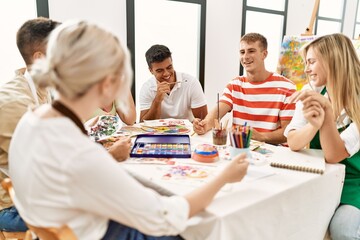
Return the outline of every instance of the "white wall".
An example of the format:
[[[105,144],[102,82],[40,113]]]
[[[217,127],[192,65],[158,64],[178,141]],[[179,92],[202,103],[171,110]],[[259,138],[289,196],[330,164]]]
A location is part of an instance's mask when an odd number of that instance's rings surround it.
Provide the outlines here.
[[[26,20],[33,18],[37,16],[36,5],[35,0],[0,0],[0,26],[1,38],[0,51],[1,55],[0,62],[0,85],[5,82],[9,81],[14,75],[14,71],[19,68],[22,68],[26,66],[20,54],[16,45],[16,32]]]
[[[344,22],[343,29],[343,33],[350,37],[351,38],[353,38],[354,26],[353,24],[356,20],[357,4],[357,0],[348,0],[346,1],[347,5],[345,11]]]
[[[236,0],[225,0],[221,1],[215,0],[207,0],[206,39],[205,64],[205,93],[208,105],[211,109],[216,104],[217,98],[217,93],[221,93],[226,84],[233,78],[239,74],[239,68],[240,64],[239,59],[239,46],[241,34],[242,1]]]
[[[303,33],[305,33],[307,27],[308,27],[312,13],[314,5],[315,0],[300,0],[302,1],[294,0],[289,0],[288,12],[287,15],[288,15],[287,22],[286,35],[299,35]]]
[[[74,0],[49,0],[49,14],[52,19],[59,21],[63,21],[71,19],[82,19],[90,21],[95,23],[103,27],[112,32],[126,45],[126,0],[104,0],[100,1],[78,0],[74,1]]]

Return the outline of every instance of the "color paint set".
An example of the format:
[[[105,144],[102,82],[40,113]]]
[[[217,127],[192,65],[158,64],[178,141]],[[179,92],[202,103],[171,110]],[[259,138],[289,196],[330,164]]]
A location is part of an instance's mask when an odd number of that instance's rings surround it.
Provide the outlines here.
[[[130,154],[131,157],[139,157],[168,158],[191,158],[191,150],[190,139],[188,135],[182,135],[170,134],[164,135],[146,134],[138,135],[135,141]]]

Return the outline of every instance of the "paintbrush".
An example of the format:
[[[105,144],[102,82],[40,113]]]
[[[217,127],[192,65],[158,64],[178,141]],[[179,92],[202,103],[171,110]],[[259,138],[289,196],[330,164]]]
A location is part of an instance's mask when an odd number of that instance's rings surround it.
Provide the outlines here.
[[[224,129],[226,129],[228,124],[229,119],[228,118],[225,122],[224,127]]]
[[[180,83],[186,82],[189,80],[182,80],[184,81],[179,81],[168,83],[166,84],[170,85],[175,84],[173,85]]]

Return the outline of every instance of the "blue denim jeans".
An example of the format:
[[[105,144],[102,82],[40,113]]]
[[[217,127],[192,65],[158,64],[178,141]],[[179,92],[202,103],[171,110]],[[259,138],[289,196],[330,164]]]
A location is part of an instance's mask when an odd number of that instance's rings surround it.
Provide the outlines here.
[[[184,239],[179,236],[168,236],[160,237],[150,236],[143,234],[137,230],[133,228],[125,226],[119,223],[110,220],[107,231],[105,235],[102,239],[103,240],[180,240]]]
[[[11,207],[3,209],[0,212],[0,231],[16,232],[25,231],[28,229],[26,225],[20,216],[17,210],[14,206],[11,206]]]
[[[330,223],[330,233],[332,240],[349,240],[360,239],[360,210],[354,206],[348,205],[340,205],[335,212]]]

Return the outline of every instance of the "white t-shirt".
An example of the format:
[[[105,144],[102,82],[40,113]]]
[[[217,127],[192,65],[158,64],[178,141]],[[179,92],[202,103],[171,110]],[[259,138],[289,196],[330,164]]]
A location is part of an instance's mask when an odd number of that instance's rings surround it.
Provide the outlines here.
[[[17,126],[10,147],[9,161],[10,175],[16,192],[15,205],[26,222],[35,226],[52,227],[59,227],[66,224],[73,229],[79,239],[101,239],[105,233],[109,219],[119,222],[137,229],[145,234],[158,235],[176,235],[183,231],[186,227],[189,211],[188,203],[184,197],[180,196],[164,197],[154,191],[143,186],[129,175],[124,170],[101,145],[93,142],[69,119],[65,117],[45,119],[39,119],[31,110],[26,113]]]
[[[206,101],[205,96],[201,87],[200,83],[197,79],[186,73],[176,72],[176,81],[182,81],[184,82],[175,85],[168,96],[166,93],[161,105],[161,119],[169,118],[193,120],[192,108],[198,108],[206,105]],[[150,109],[152,103],[155,98],[157,91],[157,81],[155,77],[152,77],[144,83],[141,89],[140,94],[140,111]]]
[[[340,135],[341,139],[344,141],[345,147],[348,153],[352,156],[360,150],[360,137],[358,129],[355,123],[351,123],[351,121],[343,109],[342,113],[337,122],[338,129],[347,125],[350,124]],[[284,131],[284,134],[287,138],[289,131],[299,129],[303,127],[308,123],[303,114],[303,105],[301,101],[297,101],[295,112],[291,121]],[[324,87],[312,87],[308,84],[305,84],[301,91],[308,90],[313,90],[319,93],[323,90]],[[324,97],[328,97],[328,93],[325,93]]]

